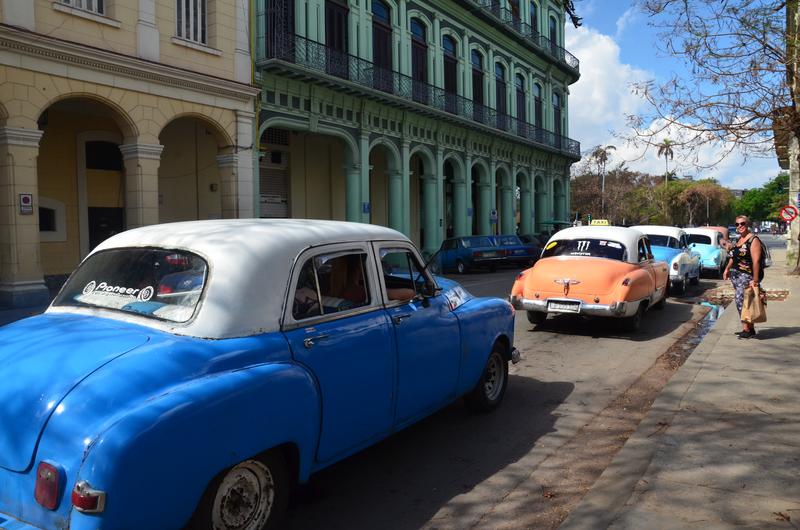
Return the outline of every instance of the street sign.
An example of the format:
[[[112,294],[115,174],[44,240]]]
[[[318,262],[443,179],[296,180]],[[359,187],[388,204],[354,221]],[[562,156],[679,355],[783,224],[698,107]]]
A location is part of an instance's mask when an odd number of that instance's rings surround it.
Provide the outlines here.
[[[787,205],[782,208],[780,212],[781,218],[788,222],[792,221],[798,217],[798,208],[792,205]]]
[[[33,195],[28,193],[19,194],[19,202],[20,214],[25,215],[29,215],[33,214]]]

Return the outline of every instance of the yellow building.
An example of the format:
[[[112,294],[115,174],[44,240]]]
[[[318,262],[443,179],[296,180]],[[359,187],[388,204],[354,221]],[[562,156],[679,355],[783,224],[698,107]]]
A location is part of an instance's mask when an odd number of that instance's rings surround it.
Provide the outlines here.
[[[259,91],[252,86],[248,3],[235,0],[0,0],[0,307],[41,304],[48,296],[45,280],[68,274],[97,243],[121,230],[160,222],[254,216],[253,173],[254,101]]]

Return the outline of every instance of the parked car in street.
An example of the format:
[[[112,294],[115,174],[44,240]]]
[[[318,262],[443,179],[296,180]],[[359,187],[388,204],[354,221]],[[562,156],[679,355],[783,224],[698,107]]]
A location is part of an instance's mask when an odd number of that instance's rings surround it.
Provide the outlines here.
[[[490,236],[495,246],[503,251],[505,256],[504,263],[511,264],[517,266],[522,265],[527,267],[531,266],[538,260],[541,253],[541,247],[530,243],[524,243],[519,236],[512,235],[500,235]]]
[[[470,270],[480,266],[493,272],[505,257],[505,250],[496,247],[490,236],[464,236],[449,238],[444,240],[438,252],[439,263],[443,271],[455,271],[460,274],[465,274]]]
[[[514,310],[506,300],[474,297],[455,282],[430,275],[413,244],[401,233],[374,225],[310,220],[219,220],[156,225],[126,231],[104,241],[79,265],[45,313],[0,327],[0,528],[132,529],[185,527],[251,530],[276,527],[293,484],[407,426],[463,396],[472,408],[487,411],[501,404],[508,380],[508,362],[520,358],[513,341]]]
[[[509,297],[515,308],[527,311],[528,320],[535,325],[544,322],[548,315],[564,313],[624,319],[628,330],[637,330],[645,311],[651,308],[663,308],[667,296],[668,272],[666,263],[654,259],[646,236],[639,231],[623,227],[588,226],[563,229],[555,234],[545,246],[540,260],[531,268],[524,271],[517,277]]]
[[[655,259],[669,263],[671,291],[677,294],[684,294],[687,284],[695,285],[699,282],[700,274],[700,253],[689,248],[689,243],[686,232],[682,229],[670,226],[654,225],[641,225],[631,227],[644,233],[648,236]]]
[[[722,235],[719,231],[706,227],[700,227],[698,228],[689,228],[685,229],[690,248],[700,254],[700,260],[701,270],[713,275],[718,278],[721,278],[727,261],[727,252]]]
[[[532,244],[541,248],[547,240],[547,237],[541,236],[534,234],[523,234],[518,236],[523,243]]]

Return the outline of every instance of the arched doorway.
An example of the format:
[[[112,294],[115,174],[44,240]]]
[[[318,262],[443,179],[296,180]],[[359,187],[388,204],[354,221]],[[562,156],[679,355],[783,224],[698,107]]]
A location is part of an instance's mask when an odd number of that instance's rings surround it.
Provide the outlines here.
[[[37,121],[42,134],[37,162],[37,179],[39,199],[39,231],[41,263],[44,275],[64,278],[94,247],[105,239],[126,229],[126,190],[123,157],[119,147],[126,138],[135,138],[135,133],[128,117],[110,104],[93,98],[78,96],[56,101],[44,110]]]
[[[159,143],[164,146],[158,171],[159,215],[159,222],[172,222],[205,219],[218,219],[223,217],[222,204],[222,185],[220,178],[218,155],[221,155],[219,148],[226,145],[226,141],[218,126],[202,118],[194,116],[184,116],[170,121],[159,133]]]
[[[544,181],[542,177],[537,175],[535,178],[535,188],[534,192],[535,196],[535,209],[534,214],[536,221],[534,229],[536,233],[541,233],[545,231],[544,223],[546,219],[546,212],[547,208],[546,201],[547,192],[544,186]]]
[[[403,231],[402,192],[402,175],[399,162],[400,156],[397,147],[387,141],[380,141],[372,145],[369,155],[370,172],[369,183],[369,205],[370,223],[390,227],[399,231]]]

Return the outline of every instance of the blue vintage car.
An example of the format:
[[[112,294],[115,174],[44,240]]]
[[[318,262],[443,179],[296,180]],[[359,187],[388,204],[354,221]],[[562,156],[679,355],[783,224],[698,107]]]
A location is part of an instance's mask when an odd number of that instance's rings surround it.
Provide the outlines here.
[[[541,247],[533,243],[524,243],[519,236],[511,234],[509,235],[496,235],[491,238],[496,247],[504,251],[505,255],[504,262],[506,263],[528,267],[532,266],[539,258],[541,254]]]
[[[690,248],[688,239],[685,230],[676,227],[656,225],[641,225],[632,227],[648,236],[654,258],[658,261],[669,263],[670,285],[671,291],[677,294],[684,294],[687,284],[695,285],[699,282],[700,274],[700,253]]]
[[[727,251],[724,247],[722,233],[716,230],[708,228],[699,227],[685,229],[690,248],[700,254],[700,258],[701,270],[709,273],[721,279],[727,261]]]
[[[194,527],[249,530],[275,527],[285,506],[291,485],[428,415],[462,396],[476,410],[491,410],[502,401],[508,381],[508,362],[519,360],[513,344],[514,308],[497,298],[475,298],[456,283],[429,275],[411,241],[393,230],[364,224],[300,220],[232,220],[179,223],[133,229],[106,240],[78,267],[46,312],[0,329],[0,528],[141,529]]]
[[[493,272],[505,257],[505,251],[496,247],[490,236],[464,236],[445,239],[438,252],[438,258],[443,271],[454,270],[460,274],[465,274],[471,269],[477,267],[487,268]]]

